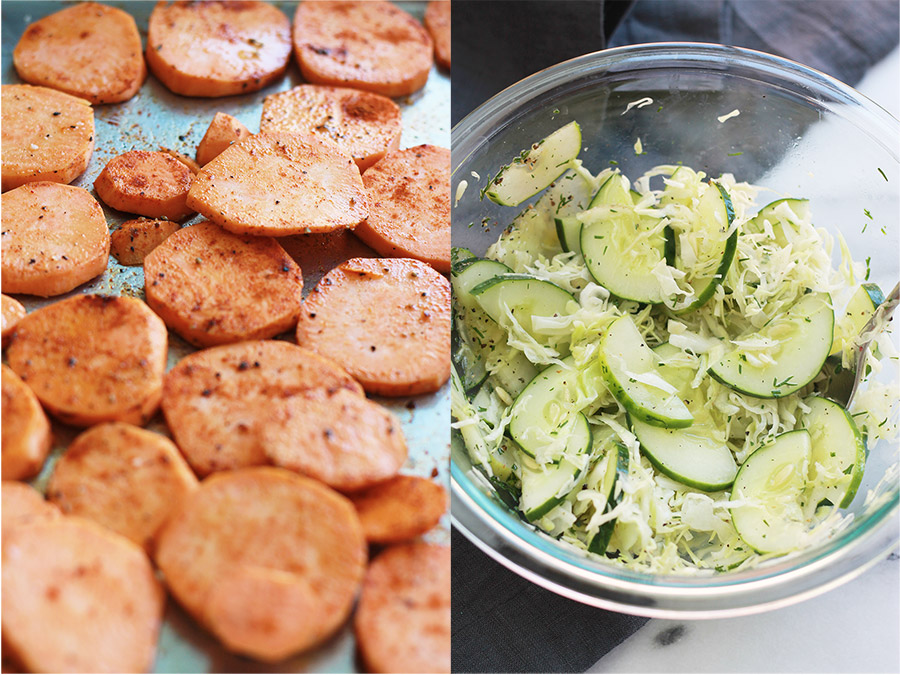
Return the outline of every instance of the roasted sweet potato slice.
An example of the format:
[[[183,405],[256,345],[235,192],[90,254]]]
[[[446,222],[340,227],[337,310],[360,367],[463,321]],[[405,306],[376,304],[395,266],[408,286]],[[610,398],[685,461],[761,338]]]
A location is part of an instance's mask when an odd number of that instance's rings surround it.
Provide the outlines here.
[[[15,299],[4,294],[2,296],[2,343],[5,348],[8,338],[19,321],[26,315],[26,311],[23,305]]]
[[[30,672],[63,673],[127,673],[146,672],[152,667],[164,604],[164,592],[144,551],[128,540],[89,521],[74,517],[61,517],[37,521],[4,532],[2,546],[2,628],[5,648]]]
[[[13,51],[13,61],[18,75],[28,83],[50,87],[87,100],[94,104],[114,103],[130,99],[138,92],[146,76],[146,68],[142,52],[141,39],[134,19],[123,10],[93,2],[86,2],[64,8],[29,25]]]
[[[107,421],[120,421],[138,424],[147,423],[159,405],[167,351],[167,332],[163,321],[142,302],[134,298],[93,295],[78,295],[33,311],[18,324],[7,350],[8,364],[29,386],[46,409],[62,421],[77,426],[87,426]]]
[[[394,476],[407,457],[407,447],[400,423],[391,413],[379,405],[345,389],[334,392],[318,390],[284,400],[272,411],[269,424],[263,427],[261,436],[267,458],[274,464],[306,474],[342,491],[357,490]]]
[[[205,480],[159,533],[156,559],[169,587],[182,606],[221,640],[227,649],[272,663],[314,646],[332,634],[347,619],[364,572],[367,548],[356,513],[348,500],[318,482],[273,467],[259,467],[218,474]]]
[[[389,548],[374,559],[367,572],[354,623],[359,648],[366,666],[374,673],[449,673],[451,665],[451,578],[450,548],[418,542]]]
[[[148,256],[144,264],[145,290],[148,304],[177,333],[193,344],[205,346],[272,337],[294,327],[300,310],[303,284],[302,271],[274,239],[267,237],[238,236],[224,230],[214,223],[204,221],[174,233]]]
[[[325,1],[306,1],[299,4],[294,17],[293,40],[295,54],[304,78],[311,83],[344,86],[370,91],[392,97],[408,95],[425,86],[433,62],[431,37],[417,20],[391,3],[379,0]]]
[[[255,135],[229,147],[200,171],[190,189],[187,204],[217,224],[237,234],[280,236],[292,234],[327,232],[354,227],[368,216],[365,194],[359,170],[351,158],[324,141],[287,134]]]
[[[2,529],[4,538],[10,528],[22,525],[27,525],[41,519],[57,517],[61,515],[58,509],[52,504],[44,499],[43,495],[27,483],[4,479],[0,488],[0,497],[3,501],[0,505],[0,515],[2,515]]]
[[[126,266],[136,266],[143,265],[145,258],[169,236],[181,229],[181,225],[177,222],[161,219],[145,219],[141,218],[124,222],[110,235],[111,245],[110,251],[119,263]]]
[[[110,238],[107,223],[101,207],[88,191],[78,187],[49,182],[40,182],[23,185],[2,195],[2,284],[5,291],[42,296],[53,296],[65,293],[103,273],[107,265],[110,247]]]
[[[8,367],[4,364],[2,368],[2,478],[12,480],[21,480],[33,477],[41,470],[52,445],[52,436],[49,422],[37,398],[28,386]]]
[[[95,426],[79,435],[56,462],[47,489],[48,498],[65,514],[84,517],[126,537],[149,551],[156,532],[168,517],[197,486],[197,480],[174,444],[166,437],[128,424],[108,423]]]
[[[99,197],[109,206],[118,210],[154,218],[163,218],[174,221],[183,220],[194,212],[186,206],[186,198],[193,179],[193,173],[185,164],[166,152],[154,151],[132,150],[110,160],[94,182],[94,187]]]
[[[249,137],[251,134],[247,127],[230,115],[218,112],[214,117],[197,148],[196,155],[197,162],[201,167],[209,162],[231,145]]]
[[[451,70],[451,0],[432,0],[427,4],[424,20],[424,24],[432,39],[434,46],[434,57],[438,65],[448,70]]]
[[[3,85],[0,89],[0,109],[2,140],[2,191],[8,190],[30,182],[47,181],[67,184],[82,174],[87,167],[94,147],[94,113],[89,101],[44,87],[25,85]]]
[[[165,376],[162,409],[177,444],[195,471],[202,476],[213,472],[268,463],[262,439],[264,431],[287,400],[307,393],[336,392],[345,389],[362,398],[363,390],[345,371],[329,360],[289,343],[280,341],[249,341],[202,350],[185,357]]]
[[[369,203],[369,217],[353,231],[364,241],[383,256],[415,258],[429,264],[440,272],[450,273],[451,224],[450,217],[450,150],[430,145],[421,145],[390,153],[362,175]]]
[[[265,98],[260,126],[261,133],[282,132],[321,137],[332,142],[343,152],[351,156],[361,171],[363,171],[399,146],[402,128],[400,108],[390,99],[381,95],[354,89],[314,85],[301,85],[288,91],[270,95]]]
[[[366,538],[369,542],[382,544],[403,542],[421,535],[435,527],[447,508],[447,493],[443,487],[432,481],[417,476],[399,475],[349,496],[357,510]]]
[[[360,381],[367,392],[389,396],[409,395],[436,391],[449,378],[450,320],[450,289],[448,280],[423,263],[407,259],[357,259],[347,261],[324,276],[306,298],[297,326],[297,342],[338,363]]]
[[[289,20],[281,11],[268,3],[255,1],[229,1],[181,2],[158,2],[150,16],[147,43],[147,62],[156,77],[175,94],[198,97],[218,97],[257,91],[282,76],[287,66],[291,49]]]

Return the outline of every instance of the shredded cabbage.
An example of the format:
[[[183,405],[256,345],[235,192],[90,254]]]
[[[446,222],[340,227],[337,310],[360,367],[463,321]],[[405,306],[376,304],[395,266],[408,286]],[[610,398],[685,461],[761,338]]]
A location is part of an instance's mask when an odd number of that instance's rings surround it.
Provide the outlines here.
[[[830,293],[840,322],[840,312],[865,270],[838,236],[841,261],[837,270],[831,265],[832,237],[785,201],[758,217],[760,189],[725,174],[716,180],[729,194],[735,217],[730,227],[718,222],[716,232],[697,227],[697,210],[705,190],[713,189],[704,174],[680,165],[657,166],[634,181],[636,215],[660,218],[652,227],[636,232],[630,247],[670,227],[678,239],[679,267],[661,262],[653,271],[668,301],[656,306],[620,300],[595,283],[579,253],[563,251],[556,234],[555,217],[584,213],[584,222],[601,215],[606,206],[584,211],[599,186],[613,173],[609,168],[595,176],[573,159],[566,173],[534,204],[525,209],[489,249],[486,255],[522,273],[552,282],[575,296],[580,306],[567,315],[532,318],[533,330],[547,339],[543,345],[527,333],[510,313],[500,338],[484,353],[488,377],[475,399],[467,398],[454,371],[452,401],[453,427],[461,433],[473,463],[514,491],[519,489],[523,462],[536,466],[505,434],[515,396],[501,385],[501,375],[524,357],[539,370],[571,353],[580,372],[589,372],[605,329],[618,317],[629,313],[648,346],[667,342],[681,351],[665,365],[691,370],[691,399],[686,402],[699,424],[726,443],[738,464],[778,434],[798,428],[808,408],[804,402],[819,380],[784,398],[761,399],[739,393],[706,375],[708,367],[739,346],[753,365],[776,363],[782,339],[776,327],[764,337],[744,338],[775,321],[804,294],[813,291]],[[564,491],[566,499],[533,524],[566,545],[585,551],[603,526],[615,521],[606,556],[611,563],[646,572],[704,574],[754,566],[774,555],[755,553],[732,526],[730,509],[751,502],[733,499],[730,490],[707,493],[683,485],[658,472],[642,452],[623,409],[598,378],[593,388],[583,388],[566,405],[587,415],[594,437],[589,457],[569,457],[590,464]],[[876,349],[869,349],[864,366],[871,375],[858,392],[849,411],[869,444],[898,436],[898,351],[888,330],[875,336]],[[796,550],[817,544],[850,525],[853,515],[820,503],[826,486],[849,484],[851,477],[817,465],[818,484],[807,487],[804,502],[781,503],[787,521],[801,527]],[[687,306],[697,293],[687,281],[715,273],[720,239],[739,232],[734,260],[710,299],[698,309],[675,315],[671,310]],[[610,501],[600,487],[610,462],[616,461],[616,443],[625,448],[629,464],[618,475]],[[671,395],[676,388],[653,372],[634,374],[641,383]],[[843,367],[851,366],[856,345],[869,336],[848,337],[842,349]],[[538,461],[560,456],[559,441],[548,439],[548,452],[539,454]],[[878,490],[869,492],[868,501],[880,499]],[[896,481],[896,466],[889,471]]]

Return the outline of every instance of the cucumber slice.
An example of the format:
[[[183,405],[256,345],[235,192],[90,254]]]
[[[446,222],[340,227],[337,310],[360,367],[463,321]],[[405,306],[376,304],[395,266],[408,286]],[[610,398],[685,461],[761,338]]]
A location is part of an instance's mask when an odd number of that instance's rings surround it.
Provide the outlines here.
[[[790,395],[810,382],[821,370],[830,350],[833,339],[834,314],[832,309],[830,296],[824,293],[808,293],[800,298],[788,311],[772,320],[756,333],[744,336],[743,340],[770,339],[779,342],[768,353],[776,363],[757,365],[748,358],[753,354],[740,348],[731,351],[709,369],[710,375],[725,385],[741,393],[761,398],[777,398]]]
[[[608,206],[608,211],[596,216],[584,215],[580,241],[582,253],[589,271],[595,281],[619,298],[647,303],[660,303],[664,300],[659,280],[651,273],[660,263],[664,264],[666,243],[662,230],[648,234],[658,227],[659,219],[639,215],[634,212],[634,202],[627,186],[627,180],[620,174],[614,174],[601,187],[591,204],[591,208]]]
[[[738,234],[736,230],[726,237],[734,218],[734,210],[730,197],[725,189],[719,183],[711,181],[699,200],[697,207],[697,219],[693,226],[694,242],[697,250],[692,251],[692,257],[696,260],[687,271],[686,281],[693,289],[693,300],[686,306],[677,308],[674,313],[682,314],[703,306],[712,296],[725,277],[734,259],[737,247]],[[682,246],[688,242],[686,237],[684,240],[677,238],[674,267],[685,270],[684,255],[678,244]]]
[[[501,168],[485,189],[486,196],[497,204],[508,206],[515,206],[525,201],[547,187],[564,172],[563,167],[579,155],[581,147],[581,129],[577,122],[573,121],[557,130],[516,157],[507,165]]]
[[[524,353],[517,350],[513,350],[510,358],[503,363],[502,367],[493,370],[492,380],[496,385],[501,387],[512,397],[517,397],[521,392],[538,374],[538,368],[528,360]]]
[[[795,238],[797,223],[801,221],[808,221],[810,217],[809,201],[807,199],[785,198],[776,200],[760,209],[757,215],[744,226],[745,230],[750,233],[764,233],[766,220],[771,226],[775,242],[782,248]]]
[[[738,533],[745,542],[759,553],[785,553],[800,547],[807,529],[801,502],[802,494],[806,485],[808,467],[811,454],[811,439],[806,429],[779,434],[774,441],[755,450],[742,464],[734,481],[732,500],[746,500],[746,504],[731,508],[732,521]]]
[[[605,511],[611,511],[618,503],[615,488],[619,477],[628,477],[629,455],[627,448],[621,442],[616,442],[608,454],[606,472],[599,488],[601,494],[607,495]],[[597,532],[591,539],[588,545],[588,551],[603,555],[607,549],[616,524],[616,518],[602,524]]]
[[[610,391],[629,413],[637,419],[654,426],[670,428],[683,428],[692,424],[694,418],[679,396],[677,388],[663,378],[657,366],[658,358],[647,346],[630,316],[626,315],[617,319],[608,327],[599,344],[598,359],[603,377]]]
[[[852,417],[842,406],[825,398],[814,396],[805,401],[811,409],[802,419],[801,423],[807,430],[811,437],[812,452],[809,470],[810,484],[821,484],[825,478],[821,475],[817,465],[821,466],[824,474],[832,476],[838,475],[842,477],[839,483],[826,486],[824,497],[841,508],[846,508],[851,504],[861,482],[865,466],[866,456],[866,447],[861,434]]]
[[[476,257],[474,253],[470,250],[462,247],[451,247],[451,269],[459,263],[465,260],[471,259]]]
[[[631,428],[640,443],[642,452],[661,473],[683,484],[707,492],[723,490],[731,486],[734,481],[738,468],[732,453],[711,424],[703,424],[697,421],[688,429],[662,429],[631,418]]]
[[[580,255],[582,254],[580,238],[583,224],[576,214],[564,217],[557,217],[555,220],[557,235],[559,239],[560,245],[564,251],[574,251]]]
[[[879,286],[873,283],[863,283],[853,294],[847,304],[844,315],[836,324],[834,338],[829,355],[836,355],[842,352],[845,343],[859,335],[865,325],[874,314],[880,304],[884,302],[884,295]]]
[[[485,280],[510,271],[507,265],[491,260],[472,257],[457,263],[451,270],[451,282],[456,311],[454,315],[454,326],[451,343],[453,358],[464,389],[467,394],[477,389],[487,377],[484,350],[493,342],[503,339],[497,326],[483,311],[471,293],[472,288]]]
[[[574,358],[570,356],[562,360],[562,366],[554,364],[541,371],[520,393],[512,406],[508,433],[528,456],[554,460],[565,448],[561,441],[566,435],[566,431],[571,425],[571,419],[593,402],[601,394],[597,386],[601,381],[595,364],[582,371],[576,366]],[[547,452],[553,446],[559,446],[559,453]]]
[[[489,279],[476,286],[470,291],[487,315],[504,328],[510,328],[507,312],[511,313],[522,328],[538,342],[546,344],[548,338],[537,333],[534,328],[532,320],[534,316],[566,316],[579,305],[571,294],[549,281],[526,275],[507,274]]]
[[[529,521],[539,520],[565,499],[580,478],[585,468],[583,464],[579,464],[568,458],[563,458],[556,464],[538,465],[524,457],[521,472],[522,491],[520,505],[520,509]],[[580,413],[573,418],[567,445],[569,455],[582,455],[588,452],[592,443],[590,426],[585,416]]]
[[[690,386],[696,374],[695,369],[688,366],[678,364],[678,359],[683,358],[684,351],[667,342],[656,346],[651,350],[657,357],[657,368],[662,378],[675,387],[681,396],[687,396],[691,388]]]
[[[465,326],[460,324],[454,314],[452,318],[451,341],[451,348],[453,363],[459,375],[463,391],[468,395],[479,388],[487,378],[487,373],[484,360],[470,342]]]

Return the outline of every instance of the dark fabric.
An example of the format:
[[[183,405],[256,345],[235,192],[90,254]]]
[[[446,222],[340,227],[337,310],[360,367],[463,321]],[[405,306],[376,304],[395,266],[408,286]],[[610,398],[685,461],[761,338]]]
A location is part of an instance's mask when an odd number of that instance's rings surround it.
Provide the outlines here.
[[[637,0],[609,39],[609,46],[666,41],[692,41],[720,43],[753,49],[785,57],[824,72],[850,85],[858,83],[868,69],[892,51],[900,40],[900,2],[892,0]]]
[[[644,624],[648,619],[600,610],[564,598],[530,583],[490,559],[454,530],[452,534],[452,669],[454,673],[581,673]]]
[[[631,4],[630,0],[538,0],[519,1],[501,0],[454,0],[452,17],[453,61],[451,112],[454,125],[473,109],[498,92],[525,77],[557,63],[604,48],[608,35]]]

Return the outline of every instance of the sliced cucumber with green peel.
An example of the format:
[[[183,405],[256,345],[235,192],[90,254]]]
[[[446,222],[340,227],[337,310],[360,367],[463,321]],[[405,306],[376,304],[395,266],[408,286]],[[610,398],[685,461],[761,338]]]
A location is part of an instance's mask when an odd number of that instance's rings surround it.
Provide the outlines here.
[[[573,251],[582,255],[581,244],[581,230],[584,223],[575,215],[570,215],[565,217],[559,217],[555,218],[556,229],[560,244],[564,251]]]
[[[650,425],[668,428],[681,428],[690,426],[694,418],[679,396],[677,388],[663,378],[657,366],[658,358],[646,344],[630,316],[626,315],[615,320],[607,329],[600,341],[597,358],[606,384],[612,394],[632,416]]]
[[[451,349],[453,362],[459,375],[462,388],[467,395],[478,389],[487,377],[487,373],[484,360],[469,340],[465,325],[461,325],[454,315],[452,320],[451,339]]]
[[[773,201],[765,206],[744,226],[746,231],[752,233],[761,233],[765,231],[764,221],[768,221],[772,229],[775,241],[779,247],[785,247],[793,238],[792,234],[796,231],[797,223],[801,221],[806,221],[811,217],[808,199],[784,198]]]
[[[873,283],[863,283],[853,294],[847,304],[844,315],[836,324],[834,338],[829,355],[836,355],[842,352],[845,342],[858,336],[877,309],[885,300],[884,295],[879,286]]]
[[[565,166],[580,154],[582,139],[580,125],[573,121],[557,130],[522,153],[501,169],[485,189],[486,196],[497,204],[515,207],[547,187],[564,172]]]
[[[616,494],[616,484],[620,477],[628,477],[629,457],[628,449],[620,442],[616,442],[609,452],[605,474],[599,488],[600,493],[606,495],[606,502],[605,511],[610,511],[619,503]],[[591,539],[588,545],[588,550],[593,553],[604,554],[608,548],[610,539],[615,528],[616,520],[615,518],[602,524],[597,532]]]
[[[709,374],[722,383],[738,392],[761,398],[777,398],[790,395],[809,383],[821,370],[831,348],[833,337],[834,316],[829,295],[824,293],[809,293],[804,295],[783,314],[776,317],[757,332],[742,338],[748,342],[763,338],[778,342],[768,353],[774,363],[755,364],[751,359],[753,352],[740,348],[731,351],[709,369]]]
[[[465,260],[471,259],[476,257],[472,251],[466,248],[460,247],[451,247],[451,269],[459,263]]]
[[[819,466],[826,477],[824,498],[841,508],[849,507],[857,492],[864,472],[866,457],[866,447],[861,434],[851,415],[841,405],[821,397],[815,396],[805,400],[811,410],[802,417],[801,423],[811,436],[812,453],[809,468],[809,478],[811,486],[823,481]],[[834,476],[848,476],[844,480],[834,483]]]
[[[711,181],[699,200],[697,207],[697,219],[694,223],[690,234],[682,238],[676,237],[675,253],[673,266],[688,272],[685,280],[694,291],[692,301],[686,306],[677,308],[674,313],[681,314],[699,308],[707,302],[724,279],[734,259],[737,248],[738,234],[736,230],[729,235],[728,232],[734,219],[734,210],[730,197],[724,187],[715,181]],[[697,248],[691,251],[692,265],[685,265],[685,251],[680,250],[692,239]]]
[[[546,343],[546,338],[535,331],[532,319],[535,316],[547,317],[568,315],[578,307],[577,300],[568,292],[549,281],[526,275],[507,274],[489,279],[472,288],[471,293],[488,316],[503,327],[508,328],[509,320],[507,315],[508,311],[526,332],[539,342]]]
[[[627,180],[620,174],[614,174],[601,187],[591,204],[591,208],[606,207],[598,216],[584,216],[580,240],[582,253],[589,272],[597,283],[619,298],[646,303],[661,303],[664,299],[659,280],[652,272],[660,264],[665,264],[666,240],[662,230],[653,232],[659,225],[659,219],[635,214],[633,198],[627,186]]]
[[[514,398],[518,396],[525,387],[532,381],[539,371],[537,367],[529,361],[527,357],[522,352],[514,350],[509,358],[504,361],[501,368],[494,370],[491,377],[493,382]]]
[[[566,498],[583,473],[586,463],[581,464],[564,457],[558,463],[538,465],[527,459],[522,462],[521,473],[521,494],[520,509],[529,521],[538,520],[548,513]],[[573,456],[587,453],[591,445],[591,429],[586,417],[579,413],[572,422],[568,445],[569,449],[568,454]]]
[[[691,427],[684,429],[663,429],[632,418],[631,428],[640,443],[642,452],[661,473],[683,484],[707,492],[712,492],[727,489],[734,481],[738,468],[733,455],[723,440],[713,427],[695,422]]]
[[[731,508],[732,521],[738,533],[745,542],[759,553],[786,553],[803,545],[807,527],[802,506],[802,496],[807,483],[807,475],[811,454],[811,438],[806,429],[779,434],[774,441],[755,450],[742,464],[735,479],[731,499],[745,503]]]
[[[560,444],[560,450],[564,450],[558,439],[564,437],[573,417],[579,413],[596,399],[604,388],[598,369],[594,363],[583,371],[576,366],[574,358],[570,356],[562,360],[562,365],[551,365],[539,373],[520,393],[512,406],[508,432],[525,453],[533,457],[547,455],[547,447]]]

